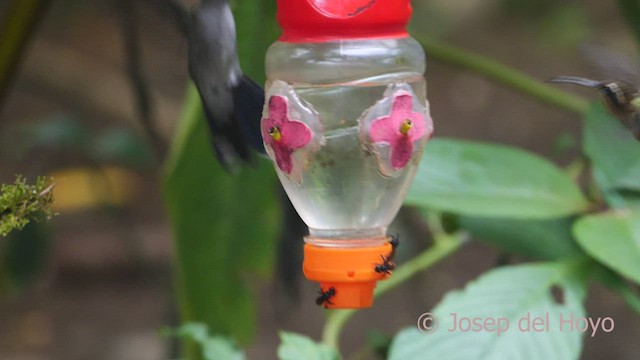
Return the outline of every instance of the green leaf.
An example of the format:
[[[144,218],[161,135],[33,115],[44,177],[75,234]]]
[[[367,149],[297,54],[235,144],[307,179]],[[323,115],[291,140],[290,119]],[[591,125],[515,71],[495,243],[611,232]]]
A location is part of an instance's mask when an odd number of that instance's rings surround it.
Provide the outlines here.
[[[276,1],[251,0],[235,0],[233,10],[236,21],[236,30],[238,41],[238,51],[241,65],[243,72],[250,76],[259,84],[265,81],[264,69],[265,65],[264,61],[266,51],[271,44],[276,40],[280,30],[276,20]]]
[[[191,322],[182,325],[176,329],[168,329],[168,334],[171,335],[192,340],[198,343],[204,343],[209,337],[209,331],[207,325],[202,323],[195,322]]]
[[[584,142],[584,151],[591,160],[596,171],[601,172],[601,178],[599,184],[604,190],[621,189],[640,191],[640,144],[622,124],[606,110],[602,104],[596,103],[591,106],[585,117]]]
[[[640,192],[621,189],[616,189],[611,186],[606,176],[598,169],[593,169],[593,176],[596,182],[599,186],[605,201],[612,209],[627,209],[640,211]]]
[[[217,360],[221,359],[230,360],[243,360],[246,358],[243,352],[237,349],[228,339],[224,337],[217,336],[211,338],[207,340],[203,347],[203,355],[204,359],[209,360]]]
[[[433,139],[427,146],[415,180],[406,200],[407,204],[431,208],[463,215],[475,216],[532,219],[545,219],[565,216],[583,211],[588,208],[588,204],[576,184],[561,170],[546,160],[537,156],[518,149],[505,146],[449,139]]]
[[[222,336],[211,336],[206,325],[201,323],[188,323],[181,326],[177,329],[169,332],[170,335],[174,335],[181,338],[192,340],[200,346],[203,359],[208,360],[217,360],[221,359],[230,360],[244,360],[245,356],[244,352],[238,349],[230,339]]]
[[[226,173],[214,158],[198,95],[194,87],[190,86],[188,91],[185,116],[179,125],[167,165],[164,192],[175,238],[177,282],[184,322],[198,321],[207,324],[212,332],[228,335],[246,344],[255,332],[256,312],[254,303],[255,298],[248,287],[252,274],[259,273],[265,274],[271,269],[274,256],[274,242],[279,219],[278,205],[274,194],[275,174],[271,164],[266,161],[259,161],[255,169],[246,169],[235,176]]]
[[[509,266],[493,270],[467,285],[464,290],[459,290],[448,293],[432,312],[440,322],[437,329],[426,334],[414,327],[403,330],[395,337],[390,350],[390,360],[403,360],[424,359],[426,354],[431,358],[440,360],[459,359],[506,360],[517,359],[540,360],[557,359],[568,360],[580,358],[582,333],[565,322],[561,327],[561,320],[584,318],[585,311],[582,303],[585,295],[585,283],[582,279],[584,268],[576,263],[568,264],[548,263],[546,264]],[[555,285],[563,292],[563,302],[559,303],[551,293]],[[485,327],[476,326],[470,329],[464,319],[477,319]],[[422,326],[425,316],[417,321]],[[490,319],[494,319],[495,324],[491,326]],[[502,331],[498,333],[497,323]],[[454,320],[458,324],[453,328]],[[435,326],[428,321],[427,325]]]
[[[526,220],[502,218],[460,217],[459,222],[460,226],[470,232],[474,237],[491,244],[505,251],[543,260],[557,260],[575,256],[582,252],[573,239],[571,231],[573,220],[569,218],[565,218],[546,220]]]
[[[280,337],[282,342],[278,348],[278,358],[281,360],[339,360],[339,355],[335,350],[326,345],[316,343],[308,337],[288,332],[280,331]]]
[[[579,244],[590,256],[622,275],[640,284],[640,212],[626,212],[613,212],[583,217],[576,223],[573,230]]]

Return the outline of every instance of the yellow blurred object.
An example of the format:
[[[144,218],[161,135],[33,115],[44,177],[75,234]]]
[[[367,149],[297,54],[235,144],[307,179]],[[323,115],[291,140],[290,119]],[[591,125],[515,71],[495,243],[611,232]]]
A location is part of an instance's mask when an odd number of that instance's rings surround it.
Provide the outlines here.
[[[67,212],[105,206],[121,206],[126,204],[131,200],[137,181],[135,174],[122,168],[110,166],[112,167],[88,168],[73,168],[56,171],[49,174],[55,183],[53,210],[61,212]]]

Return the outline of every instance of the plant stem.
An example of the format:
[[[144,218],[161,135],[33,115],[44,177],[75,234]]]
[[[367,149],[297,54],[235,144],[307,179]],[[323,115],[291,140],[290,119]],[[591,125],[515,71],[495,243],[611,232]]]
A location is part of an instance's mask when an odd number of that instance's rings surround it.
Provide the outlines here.
[[[138,119],[142,127],[159,162],[161,162],[165,159],[167,151],[167,145],[156,127],[156,121],[153,104],[148,83],[143,72],[143,65],[141,53],[141,43],[139,33],[138,13],[135,3],[129,0],[118,0],[116,10],[121,20],[121,26],[122,38],[126,63],[126,69],[133,95]]]
[[[637,292],[635,292],[628,286],[624,286],[614,290],[626,301],[628,306],[634,311],[640,315],[640,297]]]
[[[189,134],[189,130],[198,119],[198,116],[201,116],[202,112],[202,107],[200,97],[195,86],[190,80],[187,85],[186,93],[178,123],[179,124],[185,123],[190,125],[178,126],[173,136],[171,144],[164,166],[164,176],[167,177],[174,172],[179,160],[181,156],[181,153],[186,146],[185,144],[188,140]]]
[[[608,279],[602,281],[604,285],[614,292],[618,294],[627,304],[634,312],[640,314],[640,294],[631,287],[632,285],[628,284],[621,278],[619,276],[609,272],[607,272]]]
[[[620,12],[626,19],[628,24],[634,35],[636,39],[636,41],[640,46],[640,3],[636,0],[618,0],[618,5]]]
[[[622,297],[630,308],[636,313],[640,314],[640,293],[639,293],[619,275],[615,273],[611,270],[597,263],[592,259],[592,274],[595,279],[615,293]]]
[[[423,47],[428,56],[482,75],[496,82],[500,83],[546,103],[572,112],[583,113],[587,110],[589,105],[587,101],[575,95],[570,94],[555,88],[494,60],[453,47],[442,44],[428,37],[420,36],[416,36],[417,39]]]
[[[4,17],[0,21],[0,109],[7,93],[9,85],[17,70],[19,61],[32,34],[43,14],[49,0],[15,0],[7,6],[7,11]]]
[[[378,297],[396,287],[418,273],[434,265],[454,252],[464,244],[468,236],[463,233],[450,234],[440,234],[436,235],[436,240],[433,246],[399,267],[393,272],[393,276],[379,285],[374,293],[374,297]],[[354,315],[357,310],[353,309],[347,310],[332,310],[323,329],[322,342],[333,348],[338,349],[339,345],[339,336],[346,322]]]

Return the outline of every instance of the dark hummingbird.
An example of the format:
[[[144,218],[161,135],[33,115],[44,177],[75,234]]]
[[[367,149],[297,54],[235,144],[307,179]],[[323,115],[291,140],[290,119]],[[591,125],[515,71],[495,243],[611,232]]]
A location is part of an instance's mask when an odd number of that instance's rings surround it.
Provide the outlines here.
[[[174,0],[169,2],[172,7],[176,21],[186,36],[188,45],[188,60],[189,74],[200,94],[214,149],[220,163],[229,171],[238,160],[248,162],[252,156],[252,150],[264,154],[264,150],[260,130],[260,123],[265,94],[262,88],[242,72],[238,58],[236,40],[235,22],[228,0],[203,0],[190,10],[180,1]]]
[[[219,162],[228,170],[234,169],[239,161],[249,162],[253,153],[265,154],[260,127],[265,96],[263,88],[257,84],[242,72],[239,64],[235,26],[235,22],[228,0],[202,0],[194,8],[188,8],[182,0],[163,0],[162,10],[177,26],[187,40],[189,74],[196,86],[200,95],[211,136],[211,141]],[[279,241],[278,258],[278,271],[284,291],[293,298],[297,295],[296,279],[299,273],[302,244],[299,240],[308,230],[282,190],[280,198],[284,215],[282,231]],[[330,289],[325,296],[329,302],[334,291]]]
[[[549,82],[558,83],[565,83],[594,88],[600,91],[604,99],[608,109],[633,135],[636,139],[640,141],[640,90],[635,86],[623,81],[609,81],[611,80],[599,81],[580,77],[568,76],[559,76],[550,79]]]

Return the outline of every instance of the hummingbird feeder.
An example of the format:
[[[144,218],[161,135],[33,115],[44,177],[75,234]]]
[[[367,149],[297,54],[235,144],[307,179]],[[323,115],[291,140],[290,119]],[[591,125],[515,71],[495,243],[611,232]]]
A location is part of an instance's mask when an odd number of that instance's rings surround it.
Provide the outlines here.
[[[399,210],[413,180],[425,145],[434,130],[426,98],[425,61],[423,49],[405,30],[412,12],[410,0],[277,0],[277,15],[283,34],[269,49],[266,56],[266,99],[261,127],[264,144],[281,182],[296,210],[309,228],[309,235],[305,237],[303,272],[308,279],[320,283],[322,297],[320,302],[329,308],[360,308],[372,306],[375,282],[388,278],[392,267],[386,266],[393,256],[393,248],[386,230]]]

